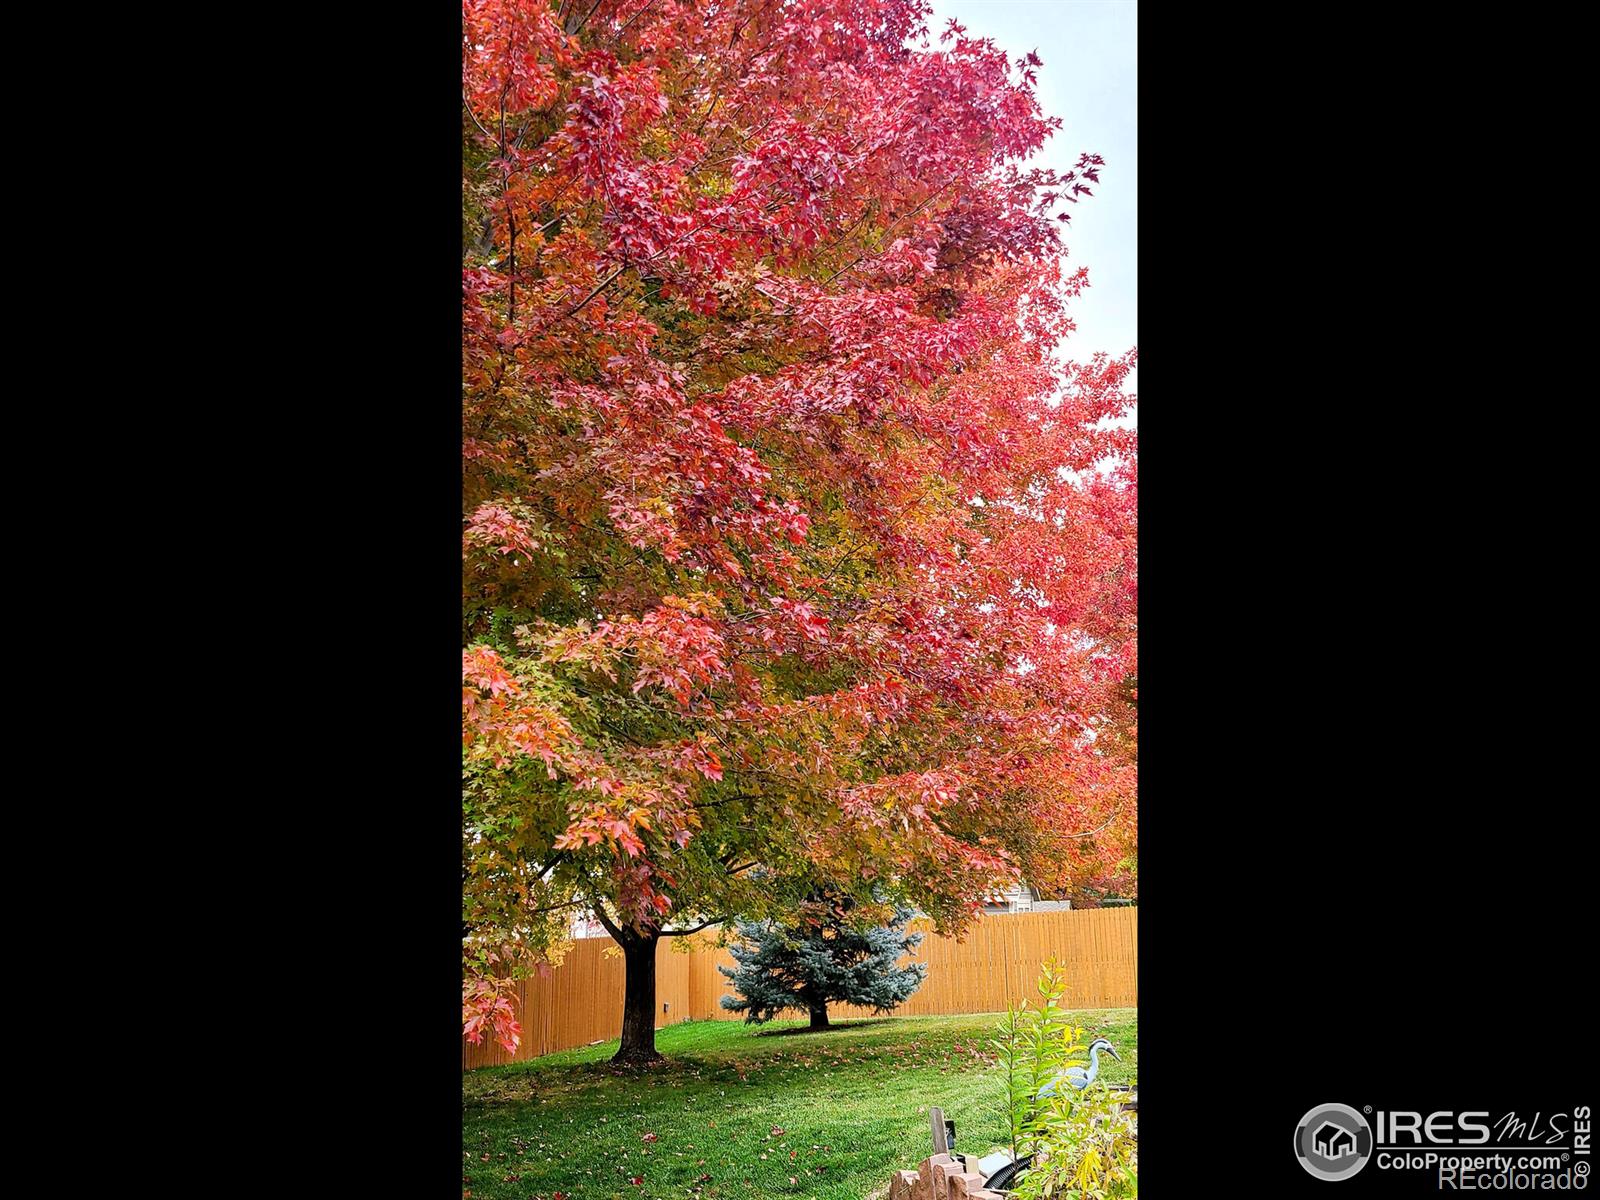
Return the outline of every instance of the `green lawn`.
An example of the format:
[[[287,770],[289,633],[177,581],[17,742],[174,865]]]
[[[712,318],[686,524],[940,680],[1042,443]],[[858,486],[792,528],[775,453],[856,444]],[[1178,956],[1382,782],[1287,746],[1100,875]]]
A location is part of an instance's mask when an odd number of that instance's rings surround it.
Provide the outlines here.
[[[615,1072],[604,1062],[616,1050],[616,1041],[508,1066],[463,1074],[463,1195],[494,1200],[681,1200],[740,1200],[765,1196],[836,1200],[881,1196],[892,1170],[913,1167],[931,1151],[927,1106],[938,1103],[957,1124],[957,1148],[982,1153],[1006,1142],[1000,1107],[1002,1084],[990,1045],[997,1014],[846,1022],[825,1033],[804,1032],[804,1021],[778,1021],[757,1029],[737,1022],[699,1021],[660,1029],[656,1046],[669,1060],[639,1074]],[[1125,1061],[1102,1058],[1102,1077],[1116,1084],[1137,1079],[1137,1009],[1076,1011],[1087,1037],[1107,1036]]]

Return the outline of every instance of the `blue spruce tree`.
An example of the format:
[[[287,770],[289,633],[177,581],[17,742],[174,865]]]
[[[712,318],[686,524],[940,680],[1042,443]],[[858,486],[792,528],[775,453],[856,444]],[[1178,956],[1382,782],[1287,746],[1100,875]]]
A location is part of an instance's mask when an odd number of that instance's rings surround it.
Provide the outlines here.
[[[922,983],[927,967],[919,962],[897,967],[897,959],[920,944],[923,934],[904,932],[913,910],[897,905],[891,925],[860,928],[851,918],[856,904],[849,898],[815,896],[803,905],[793,922],[739,922],[740,941],[731,948],[737,968],[718,967],[740,995],[721,998],[723,1009],[744,1014],[746,1023],[761,1024],[789,1009],[809,1013],[811,1030],[829,1029],[828,1002],[838,1001],[885,1013],[903,1003]]]

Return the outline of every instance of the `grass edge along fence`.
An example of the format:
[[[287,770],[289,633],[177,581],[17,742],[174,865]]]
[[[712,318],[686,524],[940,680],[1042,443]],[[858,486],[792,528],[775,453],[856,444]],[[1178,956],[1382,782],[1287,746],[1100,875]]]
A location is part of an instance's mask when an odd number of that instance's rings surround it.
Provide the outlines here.
[[[988,916],[978,920],[962,942],[930,934],[908,960],[928,963],[927,980],[894,1015],[913,1016],[998,1012],[1019,999],[1034,998],[1040,964],[1053,955],[1063,964],[1070,988],[1061,1003],[1068,1008],[1137,1008],[1137,906]],[[517,1055],[509,1055],[489,1039],[477,1047],[463,1042],[463,1070],[527,1059],[620,1036],[624,975],[622,958],[609,937],[575,941],[562,963],[546,976],[519,981],[517,1004],[524,1037]],[[740,1019],[719,1007],[730,986],[716,966],[734,966],[730,953],[696,938],[662,939],[657,956],[657,1028],[687,1020]],[[830,1005],[830,1017],[843,1020],[871,1015],[853,1005]],[[917,921],[911,927],[928,931],[927,921]],[[687,953],[675,947],[688,942]]]

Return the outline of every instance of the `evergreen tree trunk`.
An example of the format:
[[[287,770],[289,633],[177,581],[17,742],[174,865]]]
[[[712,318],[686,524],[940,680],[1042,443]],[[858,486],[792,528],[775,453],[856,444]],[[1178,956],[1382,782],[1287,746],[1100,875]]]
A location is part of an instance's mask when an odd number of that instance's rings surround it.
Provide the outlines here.
[[[661,1059],[654,1044],[656,992],[656,949],[660,936],[658,931],[643,934],[623,926],[617,939],[622,948],[625,966],[625,986],[620,1049],[611,1061],[621,1065],[642,1065]]]
[[[824,1030],[830,1028],[830,1022],[826,1002],[812,1004],[810,1008],[810,1023],[809,1027],[811,1031]]]

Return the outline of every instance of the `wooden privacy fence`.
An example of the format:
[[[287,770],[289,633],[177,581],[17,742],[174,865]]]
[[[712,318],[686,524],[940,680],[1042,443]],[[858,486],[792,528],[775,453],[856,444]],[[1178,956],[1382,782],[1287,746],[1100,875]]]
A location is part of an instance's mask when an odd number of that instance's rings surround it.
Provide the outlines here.
[[[1034,1000],[1040,964],[1053,955],[1064,965],[1068,988],[1064,1004],[1074,1008],[1137,1007],[1137,907],[991,916],[980,919],[962,942],[929,933],[910,960],[928,964],[925,982],[894,1014],[907,1016],[996,1012],[1021,999]],[[517,998],[524,1039],[517,1055],[509,1055],[491,1042],[475,1046],[463,1042],[463,1069],[525,1059],[620,1036],[625,965],[610,938],[576,940],[561,965],[545,977],[520,981]],[[687,939],[663,939],[657,950],[656,1027],[692,1019],[742,1019],[720,1008],[720,998],[731,990],[717,965],[734,966],[729,951]],[[865,1009],[830,1004],[830,1016],[850,1018],[870,1015]],[[687,941],[688,953],[673,947]]]

